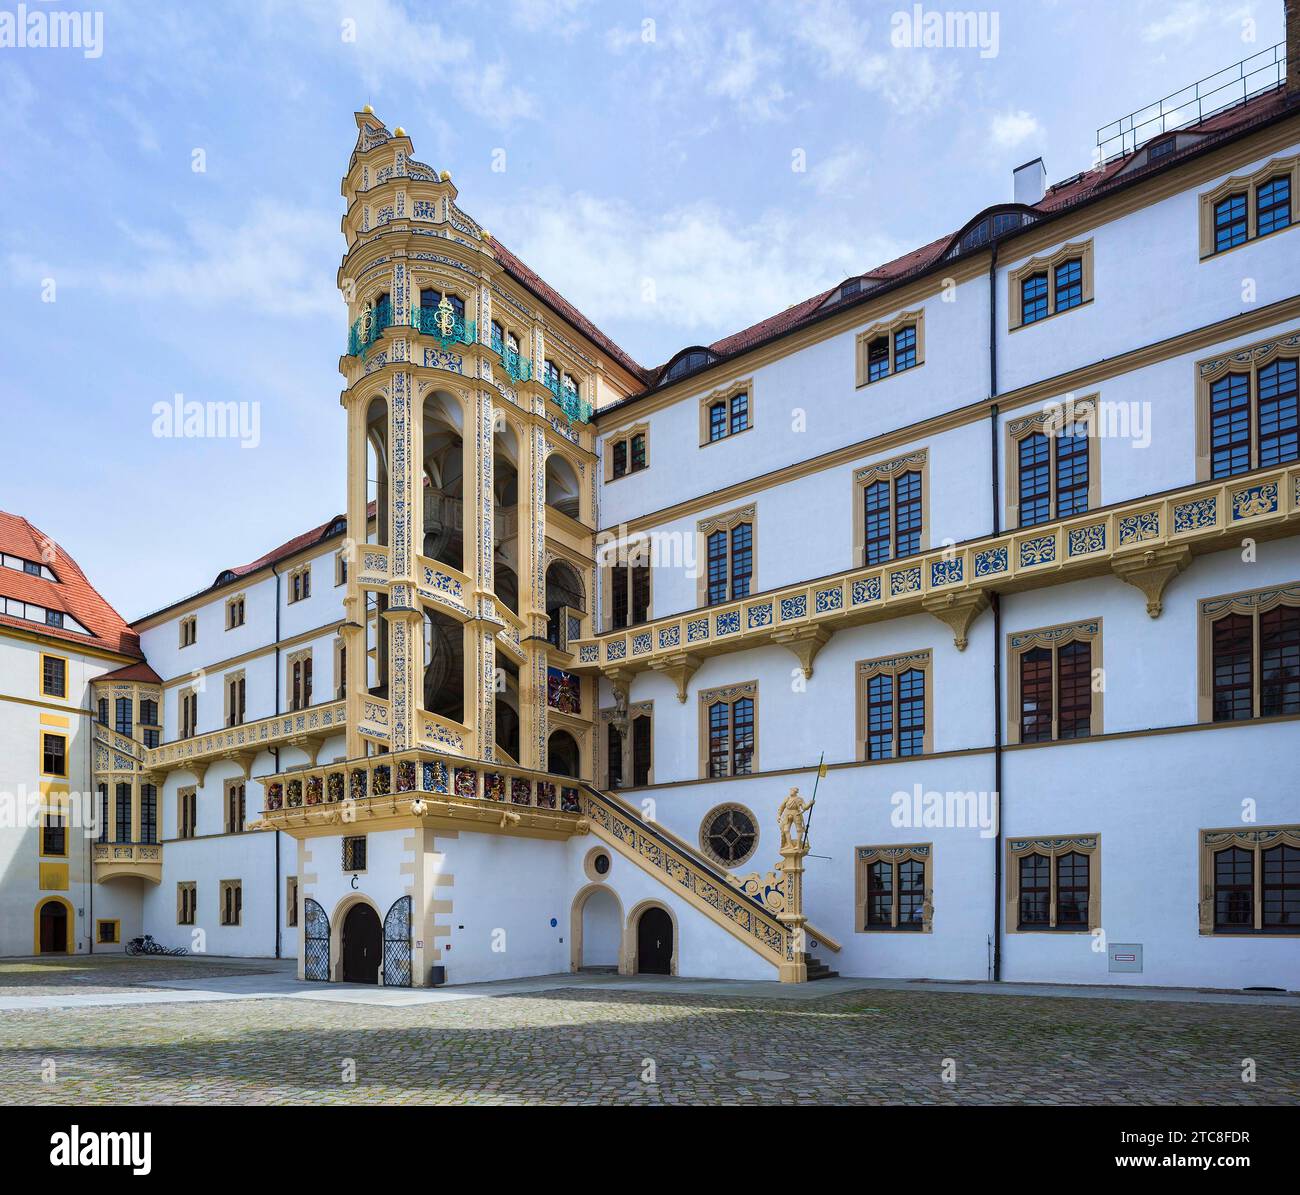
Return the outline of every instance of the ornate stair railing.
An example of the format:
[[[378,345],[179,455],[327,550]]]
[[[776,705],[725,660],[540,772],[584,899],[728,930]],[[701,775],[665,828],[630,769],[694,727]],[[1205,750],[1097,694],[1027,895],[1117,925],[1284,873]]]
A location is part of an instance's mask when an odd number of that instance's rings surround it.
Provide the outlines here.
[[[597,836],[698,909],[776,967],[795,962],[807,951],[806,943],[781,920],[777,912],[740,886],[747,877],[733,877],[668,830],[644,821],[632,806],[610,793],[603,792],[584,782],[581,792],[583,814]],[[841,947],[836,941],[810,925],[805,925],[806,936],[818,940],[837,953]]]

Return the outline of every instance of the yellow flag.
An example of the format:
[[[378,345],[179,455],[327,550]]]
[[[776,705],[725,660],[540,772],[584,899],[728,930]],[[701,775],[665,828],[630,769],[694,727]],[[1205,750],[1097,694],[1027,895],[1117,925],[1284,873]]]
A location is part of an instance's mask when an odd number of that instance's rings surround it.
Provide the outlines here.
[[[822,763],[819,768],[819,774],[818,772],[820,778],[825,778],[828,773],[828,765]]]

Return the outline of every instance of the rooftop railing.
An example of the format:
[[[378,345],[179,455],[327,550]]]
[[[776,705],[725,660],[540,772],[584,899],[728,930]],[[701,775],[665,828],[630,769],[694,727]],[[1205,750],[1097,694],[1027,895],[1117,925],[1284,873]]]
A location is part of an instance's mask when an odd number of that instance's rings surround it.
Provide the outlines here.
[[[1281,84],[1285,78],[1286,64],[1285,43],[1278,43],[1098,129],[1096,137],[1098,164],[1131,152],[1147,141],[1164,133],[1191,126]]]

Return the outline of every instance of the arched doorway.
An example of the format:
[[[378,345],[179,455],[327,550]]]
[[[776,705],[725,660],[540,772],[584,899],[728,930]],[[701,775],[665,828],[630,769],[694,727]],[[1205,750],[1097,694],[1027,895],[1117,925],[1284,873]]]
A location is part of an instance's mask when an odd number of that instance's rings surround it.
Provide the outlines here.
[[[550,735],[548,742],[548,770],[554,774],[575,777],[579,777],[580,761],[580,750],[576,740],[568,731],[558,730]]]
[[[616,895],[608,888],[601,885],[590,889],[582,903],[578,956],[576,960],[579,970],[617,970],[622,943],[622,912]]]
[[[650,906],[641,913],[637,923],[637,973],[667,975],[672,973],[672,961],[674,949],[673,937],[674,929],[672,920],[666,910],[659,906]]]
[[[345,982],[376,984],[378,980],[378,970],[382,954],[382,930],[378,915],[370,905],[359,902],[348,911],[342,927],[342,977]]]
[[[67,905],[56,899],[49,899],[40,906],[38,914],[38,945],[40,954],[68,954],[69,920]]]

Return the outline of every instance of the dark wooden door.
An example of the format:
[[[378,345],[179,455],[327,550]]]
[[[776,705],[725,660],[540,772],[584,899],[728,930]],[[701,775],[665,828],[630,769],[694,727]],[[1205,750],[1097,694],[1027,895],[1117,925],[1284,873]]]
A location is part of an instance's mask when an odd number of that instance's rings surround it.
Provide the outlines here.
[[[653,906],[643,912],[638,922],[638,973],[671,975],[671,964],[673,952],[673,925],[667,911]]]
[[[343,980],[348,982],[377,984],[378,970],[382,954],[382,930],[378,914],[368,905],[358,904],[349,911],[345,919],[342,931]]]
[[[40,953],[67,953],[67,912],[65,907],[57,901],[48,901],[40,910]]]

